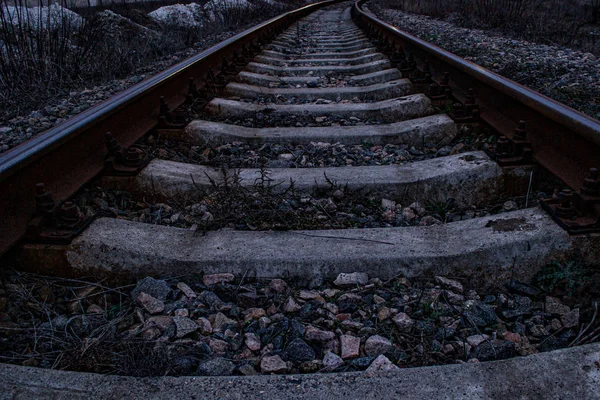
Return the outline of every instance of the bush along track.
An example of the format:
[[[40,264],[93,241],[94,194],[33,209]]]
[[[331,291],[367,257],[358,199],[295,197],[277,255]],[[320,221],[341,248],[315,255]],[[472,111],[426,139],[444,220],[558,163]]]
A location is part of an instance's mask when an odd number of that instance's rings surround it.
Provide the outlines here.
[[[268,3],[258,0],[254,2],[207,2],[204,8],[195,3],[186,6],[176,5],[163,7],[146,14],[148,8],[144,4],[118,9],[123,15],[110,10],[97,11],[93,9],[79,10],[81,15],[55,4],[50,7],[35,7],[28,10],[19,0],[16,8],[5,1],[0,1],[0,38],[6,45],[0,57],[0,103],[4,106],[0,116],[0,152],[5,151],[107,99],[150,76],[230,37],[259,22],[286,11],[290,7],[276,2]],[[39,20],[48,34],[40,34]]]
[[[157,128],[138,141],[135,154],[148,153],[149,160],[135,175],[104,174],[80,191],[68,206],[91,218],[89,226],[69,243],[56,246],[24,243],[14,254],[15,269],[54,269],[79,277],[73,280],[14,272],[5,274],[2,358],[23,365],[139,376],[170,375],[238,375],[397,370],[404,367],[490,361],[593,342],[598,339],[597,282],[593,253],[595,236],[573,238],[538,207],[539,199],[558,196],[562,185],[530,165],[501,168],[487,152],[497,147],[495,133],[475,118],[477,106],[468,102],[463,109],[427,95],[418,79],[409,80],[353,23],[347,3],[325,7],[296,22],[251,57],[237,56],[200,90],[192,84],[185,105],[173,111],[163,103]],[[49,196],[39,186],[38,203]],[[81,276],[95,276],[102,281],[85,280]]]

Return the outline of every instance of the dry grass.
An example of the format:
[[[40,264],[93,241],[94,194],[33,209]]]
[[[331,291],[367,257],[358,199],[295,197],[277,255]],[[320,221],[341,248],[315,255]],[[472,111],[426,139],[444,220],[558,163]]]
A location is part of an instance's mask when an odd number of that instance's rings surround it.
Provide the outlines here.
[[[205,23],[200,27],[164,23],[159,24],[149,18],[143,4],[140,9],[128,8],[124,14],[134,17],[137,24],[116,24],[100,12],[98,8],[79,8],[76,15],[62,6],[66,0],[57,1],[52,12],[25,12],[25,0],[16,0],[17,8],[10,6],[16,2],[5,0],[0,0],[0,118],[7,119],[43,107],[51,100],[65,96],[70,92],[130,76],[154,61],[178,51],[192,47],[208,38],[267,19],[284,11],[281,6],[269,5],[260,0],[254,0],[255,7],[232,7],[224,2],[219,6],[216,20]],[[112,5],[114,9],[121,10],[124,6]]]
[[[428,15],[437,18],[445,19],[451,17],[453,21],[470,28],[491,29],[542,43],[564,45],[600,55],[600,0],[434,0],[392,0],[375,3],[377,7],[384,7],[397,9],[405,12]]]

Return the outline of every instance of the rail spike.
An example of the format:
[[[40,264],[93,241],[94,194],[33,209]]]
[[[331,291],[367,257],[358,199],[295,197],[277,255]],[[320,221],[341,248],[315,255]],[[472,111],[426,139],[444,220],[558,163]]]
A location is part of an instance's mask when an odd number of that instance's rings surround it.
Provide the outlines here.
[[[39,183],[35,185],[35,193],[36,212],[34,217],[29,223],[27,227],[26,240],[38,243],[49,244],[68,244],[92,222],[93,216],[84,214],[75,203],[71,201],[55,202],[50,191],[48,191],[44,183]]]
[[[104,134],[107,147],[107,154],[105,161],[103,173],[108,176],[135,176],[149,163],[149,157],[146,151],[140,147],[134,145],[126,148],[122,148],[118,145],[114,136],[109,132]]]
[[[564,189],[554,198],[542,200],[541,205],[552,217],[556,221],[569,232],[573,234],[578,234],[595,233],[600,232],[600,182],[598,168],[590,168],[587,175],[577,193],[568,189]]]

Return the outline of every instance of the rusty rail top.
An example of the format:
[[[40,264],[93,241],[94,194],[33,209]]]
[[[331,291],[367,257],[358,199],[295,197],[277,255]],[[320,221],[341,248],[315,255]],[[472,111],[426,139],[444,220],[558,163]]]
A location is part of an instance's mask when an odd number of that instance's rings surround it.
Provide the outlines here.
[[[209,69],[218,73],[223,57],[230,56],[243,45],[248,44],[275,29],[283,29],[299,18],[324,6],[336,3],[341,0],[327,0],[284,13],[234,36],[143,81],[55,127],[0,155],[0,255],[22,238],[35,211],[35,184],[43,182],[56,201],[65,200],[102,171],[106,154],[105,133],[110,131],[121,146],[129,146],[149,131],[156,125],[160,107],[159,99],[162,95],[169,106],[175,108],[184,102],[190,78],[203,79]]]
[[[353,16],[358,23],[364,22],[369,26],[377,29],[388,39],[412,53],[419,66],[429,63],[433,78],[438,82],[445,72],[450,72],[450,86],[454,95],[460,100],[465,99],[468,88],[473,88],[477,102],[480,106],[482,119],[501,134],[511,138],[519,120],[525,120],[527,124],[528,139],[532,142],[534,158],[545,168],[576,190],[580,187],[590,168],[598,168],[600,164],[600,121],[590,117],[543,95],[405,32],[383,21],[370,12],[365,11],[362,7],[367,0],[357,0],[353,7]]]

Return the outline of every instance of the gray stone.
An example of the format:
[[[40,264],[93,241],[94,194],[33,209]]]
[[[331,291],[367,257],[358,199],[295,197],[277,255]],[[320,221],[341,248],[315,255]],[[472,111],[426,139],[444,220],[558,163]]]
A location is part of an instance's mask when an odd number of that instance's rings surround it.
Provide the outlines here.
[[[516,350],[515,343],[508,341],[495,340],[493,341],[487,341],[480,344],[474,349],[472,353],[474,357],[481,361],[501,360],[513,357],[516,355]]]
[[[221,331],[225,331],[225,330],[237,327],[237,322],[229,318],[222,313],[220,311],[215,317],[215,319],[213,325],[213,330]]]
[[[218,284],[227,283],[231,283],[234,279],[234,275],[230,273],[221,273],[217,274],[208,274],[203,276],[203,282],[206,286],[210,286]]]
[[[345,360],[359,357],[360,353],[360,338],[350,335],[341,335],[340,338],[341,354],[341,358]]]
[[[383,337],[378,335],[370,336],[366,341],[364,346],[365,352],[368,356],[375,356],[386,353],[393,350],[393,346],[391,342],[387,339]]]
[[[436,276],[434,280],[444,288],[458,293],[463,293],[463,285],[459,282],[455,280],[453,280],[440,276]]]
[[[196,331],[198,329],[198,325],[194,321],[187,317],[176,316],[172,318],[176,327],[176,337],[181,338],[192,332]]]
[[[396,326],[400,331],[405,332],[409,331],[414,325],[414,320],[409,316],[406,313],[400,312],[393,317],[392,320]]]
[[[283,311],[287,313],[291,313],[300,311],[302,307],[295,301],[293,297],[290,296],[287,300],[283,307]]]
[[[471,326],[468,324],[470,323],[474,324],[479,327],[483,327],[491,325],[496,324],[498,320],[498,318],[493,307],[489,305],[479,302],[478,301],[475,305],[463,313],[463,317],[467,322],[467,326]]]
[[[229,343],[225,341],[224,340],[211,338],[209,341],[209,346],[212,352],[216,354],[225,354],[229,348]]]
[[[251,376],[258,375],[258,373],[255,369],[251,364],[246,363],[238,367],[239,372],[243,375],[246,376]]]
[[[269,286],[274,292],[278,293],[282,293],[286,291],[287,287],[287,286],[286,282],[281,279],[274,279],[270,282]]]
[[[217,357],[206,361],[201,362],[198,367],[198,375],[209,376],[222,376],[231,375],[235,369],[235,364],[232,362],[221,357]]]
[[[467,337],[467,341],[470,346],[475,347],[484,342],[490,339],[490,335],[480,334],[476,334],[478,335],[474,335]]]
[[[316,328],[311,325],[306,327],[305,334],[305,338],[310,341],[327,342],[333,340],[335,337],[334,332],[321,330]]]
[[[288,359],[292,361],[309,361],[314,360],[316,356],[315,352],[303,339],[297,338],[291,341],[287,346],[285,350],[285,354]]]
[[[260,350],[261,346],[261,344],[260,337],[253,333],[245,333],[245,343],[248,348],[252,351],[256,351]]]
[[[562,302],[558,299],[550,296],[546,296],[545,305],[545,311],[549,314],[562,316],[570,312],[570,308],[566,305],[562,304]]]
[[[578,326],[579,324],[579,316],[580,318],[579,308],[576,308],[561,316],[561,321],[564,327],[567,328],[573,328]]]
[[[198,296],[201,301],[208,306],[213,309],[218,309],[222,307],[224,303],[214,292],[208,291],[205,291],[201,292],[199,296]]]
[[[198,296],[197,295],[194,290],[189,287],[188,285],[183,282],[180,282],[177,284],[177,288],[182,291],[183,294],[190,299],[196,298]]]
[[[136,286],[131,293],[131,297],[135,299],[142,292],[149,294],[149,295],[162,301],[165,301],[171,291],[169,284],[163,280],[158,280],[151,277],[146,277],[138,282]]]
[[[209,335],[213,333],[212,325],[208,319],[203,317],[202,317],[195,321],[199,327],[201,334],[205,335]]]
[[[323,364],[327,370],[331,371],[334,370],[344,364],[344,363],[343,359],[334,353],[330,351],[328,351],[323,359]]]
[[[157,314],[163,312],[165,308],[164,302],[144,292],[140,292],[136,299],[136,300],[148,313],[153,314]]]

